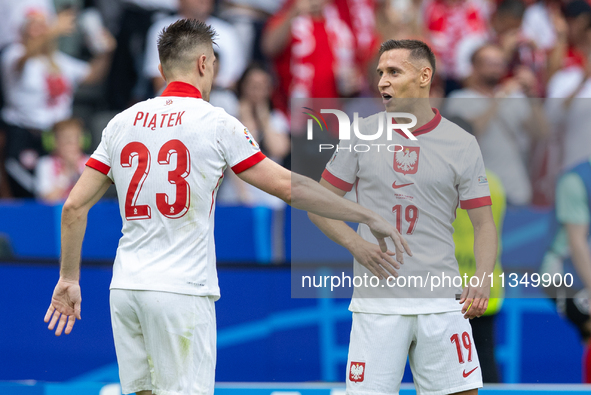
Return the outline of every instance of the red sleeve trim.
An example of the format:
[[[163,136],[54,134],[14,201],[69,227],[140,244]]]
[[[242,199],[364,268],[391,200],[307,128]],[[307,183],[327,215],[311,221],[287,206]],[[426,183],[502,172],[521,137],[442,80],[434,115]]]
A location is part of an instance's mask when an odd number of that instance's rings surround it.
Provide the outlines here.
[[[267,157],[260,151],[240,162],[231,168],[234,173],[238,174],[246,170],[260,162]]]
[[[489,206],[493,204],[492,203],[490,196],[484,196],[486,197],[482,197],[466,200],[460,201],[460,207],[463,209],[472,209],[485,206]]]
[[[111,168],[107,165],[93,158],[89,158],[85,165],[96,170],[104,174],[104,175],[108,175],[109,172]]]
[[[322,178],[337,188],[347,192],[351,191],[354,185],[355,184],[346,182],[335,176],[326,169],[325,169],[323,173],[322,174]]]

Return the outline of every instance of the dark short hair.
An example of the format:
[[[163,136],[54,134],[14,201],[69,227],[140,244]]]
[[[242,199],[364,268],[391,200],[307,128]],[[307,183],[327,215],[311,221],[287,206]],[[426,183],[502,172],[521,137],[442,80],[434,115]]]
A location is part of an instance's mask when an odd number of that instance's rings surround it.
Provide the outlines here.
[[[587,14],[591,14],[591,6],[584,0],[575,0],[569,2],[563,6],[563,13],[566,18],[576,18],[582,15]]]
[[[472,53],[470,57],[470,61],[472,65],[476,65],[475,64],[480,54],[485,50],[489,48],[494,48],[502,52],[502,48],[497,44],[491,43],[485,43],[479,47]]]
[[[380,57],[384,52],[396,49],[406,49],[410,51],[410,59],[420,60],[424,59],[429,61],[433,71],[432,75],[435,75],[436,65],[435,55],[429,46],[425,43],[419,40],[404,39],[402,40],[394,40],[390,39],[382,43],[379,50]]]
[[[244,91],[244,85],[247,79],[253,71],[261,71],[267,74],[271,77],[271,73],[264,64],[255,61],[250,64],[245,70],[237,82],[235,90],[238,98],[242,98]]]
[[[83,121],[81,119],[77,118],[69,118],[58,122],[54,124],[52,129],[55,134],[63,130],[71,127],[79,129],[81,131],[83,131],[84,127]]]
[[[163,29],[159,35],[157,44],[160,61],[163,67],[168,66],[176,62],[181,62],[186,60],[192,50],[201,45],[211,45],[215,44],[216,31],[210,25],[195,19],[180,19]]]
[[[496,13],[503,16],[510,16],[518,19],[522,19],[525,13],[526,7],[525,3],[521,0],[503,0],[498,4],[496,9]]]

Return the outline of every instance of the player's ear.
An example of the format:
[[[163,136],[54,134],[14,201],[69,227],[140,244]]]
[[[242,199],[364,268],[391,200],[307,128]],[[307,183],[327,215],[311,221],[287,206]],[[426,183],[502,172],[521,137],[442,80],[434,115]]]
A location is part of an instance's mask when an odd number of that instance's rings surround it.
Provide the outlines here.
[[[423,67],[420,72],[419,79],[420,77],[420,86],[423,87],[428,87],[431,82],[432,76],[433,71],[431,67]]]
[[[197,66],[199,73],[200,77],[201,76],[205,75],[206,67],[206,63],[207,57],[205,54],[201,54],[198,58],[197,62]]]
[[[160,73],[160,74],[165,81],[166,81],[166,78],[163,72],[162,65],[160,64],[158,65],[158,69]]]

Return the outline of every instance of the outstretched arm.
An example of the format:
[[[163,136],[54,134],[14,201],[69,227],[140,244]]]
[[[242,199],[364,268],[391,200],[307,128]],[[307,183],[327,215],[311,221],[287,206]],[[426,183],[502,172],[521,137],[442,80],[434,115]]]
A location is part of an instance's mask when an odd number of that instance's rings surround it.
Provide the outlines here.
[[[498,246],[497,233],[490,206],[483,206],[476,208],[467,210],[470,219],[474,228],[474,252],[476,263],[476,269],[475,276],[479,278],[483,283],[477,287],[473,287],[468,284],[463,290],[459,303],[463,303],[462,312],[465,318],[469,318],[480,317],[487,310],[490,291],[490,279],[489,275],[493,273],[496,260]]]
[[[367,268],[374,275],[379,278],[387,278],[392,275],[396,277],[399,274],[394,270],[400,268],[400,264],[395,261],[392,257],[393,253],[389,251],[384,252],[376,245],[365,240],[343,221],[335,220],[323,217],[310,212],[308,214],[310,219],[325,235],[338,244],[348,249],[358,262]],[[344,196],[346,192],[332,185],[324,179],[321,179],[319,183],[328,190],[339,196]],[[403,256],[401,252],[400,254],[395,257],[403,264]]]
[[[104,194],[111,183],[110,179],[103,174],[91,168],[87,167],[74,187],[63,207],[61,229],[61,255],[60,278],[54,290],[51,303],[44,318],[45,323],[51,321],[48,326],[49,330],[53,330],[59,318],[59,323],[56,330],[56,335],[60,336],[67,321],[65,333],[69,335],[77,318],[81,319],[80,313],[81,305],[81,296],[79,284],[80,270],[80,257],[82,244],[86,228],[87,214],[90,209]]]
[[[248,169],[238,174],[240,178],[266,192],[280,198],[293,207],[310,212],[328,218],[367,224],[376,238],[383,252],[388,251],[384,238],[389,237],[393,240],[401,257],[404,250],[410,254],[408,246],[394,227],[372,211],[350,201],[338,196],[311,179],[289,171],[267,158]]]

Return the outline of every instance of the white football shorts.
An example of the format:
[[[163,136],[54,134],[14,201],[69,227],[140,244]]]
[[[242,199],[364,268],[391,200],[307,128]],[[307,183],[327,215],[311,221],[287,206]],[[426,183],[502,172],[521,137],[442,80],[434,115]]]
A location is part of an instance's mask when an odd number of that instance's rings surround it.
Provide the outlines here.
[[[471,326],[459,311],[441,313],[416,315],[391,315],[360,313],[353,313],[353,320],[347,367],[346,393],[350,395],[379,394],[397,395],[399,391],[408,355],[415,385],[418,395],[441,395],[454,393],[482,387],[482,378],[478,358],[473,340]]]
[[[216,327],[214,297],[188,295],[165,292],[113,289],[110,293],[110,306],[113,331],[121,384],[123,395],[149,389],[156,395],[209,395],[214,393],[216,353]]]

